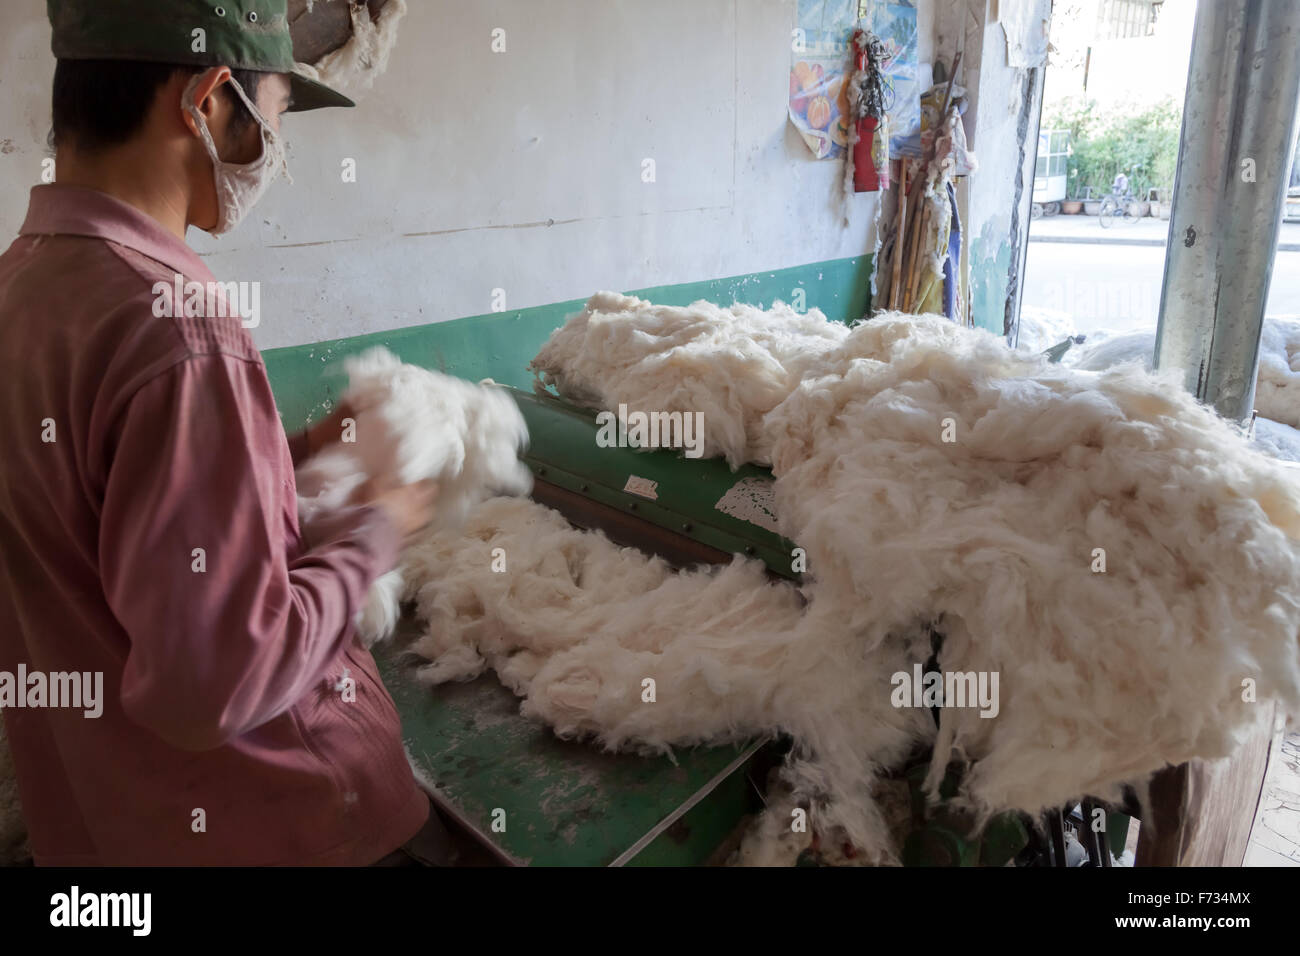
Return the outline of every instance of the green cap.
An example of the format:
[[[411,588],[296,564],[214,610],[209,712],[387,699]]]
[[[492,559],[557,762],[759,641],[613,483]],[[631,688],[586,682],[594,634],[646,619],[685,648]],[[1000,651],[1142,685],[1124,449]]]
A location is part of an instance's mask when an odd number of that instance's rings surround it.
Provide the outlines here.
[[[209,67],[224,66],[236,69],[289,74],[292,88],[291,112],[355,104],[351,99],[317,81],[297,73],[287,14],[287,0],[47,0],[48,15],[53,29],[52,51],[57,59],[93,59],[128,60]]]

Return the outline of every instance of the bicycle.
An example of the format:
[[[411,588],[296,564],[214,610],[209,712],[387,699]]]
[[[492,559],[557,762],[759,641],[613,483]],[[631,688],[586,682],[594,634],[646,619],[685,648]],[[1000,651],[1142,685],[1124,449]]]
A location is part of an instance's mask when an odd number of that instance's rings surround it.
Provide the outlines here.
[[[1103,197],[1098,215],[1099,223],[1102,228],[1109,228],[1116,216],[1120,216],[1124,222],[1132,224],[1138,222],[1141,217],[1135,211],[1137,203],[1131,193],[1125,193],[1119,196],[1113,195]]]

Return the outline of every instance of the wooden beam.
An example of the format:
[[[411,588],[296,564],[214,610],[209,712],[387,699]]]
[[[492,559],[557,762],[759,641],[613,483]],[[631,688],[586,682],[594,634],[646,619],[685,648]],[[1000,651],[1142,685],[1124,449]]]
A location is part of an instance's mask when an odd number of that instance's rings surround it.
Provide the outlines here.
[[[352,35],[350,8],[353,0],[315,0],[311,12],[307,11],[307,0],[288,0],[288,16],[294,47],[295,58],[301,62],[314,63],[345,44]],[[376,19],[388,0],[367,0],[371,19]]]
[[[1238,867],[1242,864],[1267,769],[1273,726],[1273,706],[1263,705],[1259,721],[1230,759],[1211,763],[1196,761],[1163,770],[1153,777],[1149,793],[1149,806],[1144,806],[1136,860],[1138,866],[1215,866]]]

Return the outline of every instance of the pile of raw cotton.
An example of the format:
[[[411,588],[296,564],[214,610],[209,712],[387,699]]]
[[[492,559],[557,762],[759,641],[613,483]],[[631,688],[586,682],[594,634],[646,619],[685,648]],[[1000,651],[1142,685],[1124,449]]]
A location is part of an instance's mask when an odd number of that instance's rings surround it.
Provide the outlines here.
[[[346,506],[365,482],[373,480],[387,488],[432,479],[439,485],[434,526],[444,528],[457,526],[475,505],[493,495],[526,494],[531,486],[531,474],[517,457],[527,443],[527,428],[515,402],[502,390],[490,384],[478,384],[402,362],[385,348],[374,348],[343,362],[350,382],[341,399],[354,410],[354,425],[342,438],[305,462],[296,473],[300,520],[308,527],[317,516]],[[372,589],[360,623],[361,635],[370,642],[387,635],[395,626],[404,589],[401,568],[382,577]]]
[[[688,309],[651,305],[636,299],[601,292],[581,312],[552,334],[531,364],[540,381],[576,403],[616,411],[619,402],[625,402],[629,411],[699,411],[707,424],[705,456],[723,456],[734,466],[747,462],[770,464],[770,448],[762,432],[763,417],[784,400],[822,357],[840,346],[848,328],[829,322],[816,310],[801,314],[779,302],[770,312],[740,303],[727,308],[700,301]],[[616,396],[609,384],[618,383]]]
[[[1132,365],[1095,374],[1010,351],[999,338],[930,316],[888,315],[849,329],[818,314],[698,304],[680,310],[603,292],[553,337],[534,362],[540,377],[574,399],[610,409],[704,412],[709,448],[731,459],[771,462],[781,531],[808,552],[807,607],[799,612],[791,587],[764,585],[753,563],[675,575],[655,561],[575,530],[532,504],[490,501],[459,532],[437,531],[409,559],[419,610],[432,626],[421,646],[431,680],[462,678],[491,665],[536,714],[564,733],[593,735],[611,745],[657,749],[780,729],[796,742],[786,778],[820,832],[837,832],[878,861],[895,856],[873,799],[878,775],[921,741],[932,751],[932,789],[952,759],[964,764],[959,800],[981,814],[1015,807],[1032,813],[1086,793],[1107,798],[1169,763],[1226,756],[1269,697],[1293,711],[1300,701],[1300,490],[1284,468],[1257,453],[1177,385]],[[944,708],[938,731],[925,710],[902,705],[893,680],[929,658],[928,627],[943,633],[938,670],[998,675],[997,707]]]

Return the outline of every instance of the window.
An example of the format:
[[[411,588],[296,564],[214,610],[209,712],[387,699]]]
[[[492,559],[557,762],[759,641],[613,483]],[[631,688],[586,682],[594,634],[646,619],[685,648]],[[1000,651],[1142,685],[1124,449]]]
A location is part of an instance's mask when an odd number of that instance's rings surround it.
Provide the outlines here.
[[[1098,40],[1123,39],[1146,36],[1154,33],[1154,26],[1163,0],[1100,0],[1096,35]]]

